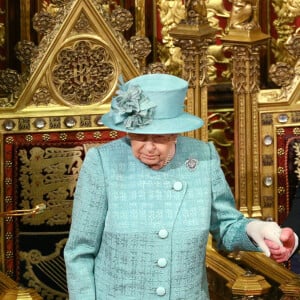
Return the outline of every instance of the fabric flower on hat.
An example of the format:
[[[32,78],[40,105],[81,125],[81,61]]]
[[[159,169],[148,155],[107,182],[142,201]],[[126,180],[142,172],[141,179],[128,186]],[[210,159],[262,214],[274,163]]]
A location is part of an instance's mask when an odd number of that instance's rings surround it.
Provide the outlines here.
[[[115,124],[123,123],[127,129],[131,129],[144,126],[150,124],[153,119],[154,114],[156,105],[149,100],[149,98],[144,95],[142,89],[137,85],[125,85],[122,76],[119,80],[119,90],[116,92],[117,96],[113,97],[111,105],[111,113]]]

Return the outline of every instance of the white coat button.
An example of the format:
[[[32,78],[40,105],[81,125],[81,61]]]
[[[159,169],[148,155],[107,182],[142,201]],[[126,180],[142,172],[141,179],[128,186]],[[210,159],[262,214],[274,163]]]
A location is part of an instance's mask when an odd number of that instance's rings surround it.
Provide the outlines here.
[[[165,267],[166,267],[167,263],[167,260],[164,258],[160,258],[159,260],[158,258],[157,265],[162,268]]]
[[[168,231],[165,229],[161,229],[158,234],[160,238],[164,239],[168,237]]]
[[[182,190],[183,186],[184,185],[180,182],[178,181],[174,183],[173,187],[175,191],[179,191]]]
[[[158,287],[156,290],[157,295],[160,296],[164,296],[166,293],[166,291],[164,287]]]

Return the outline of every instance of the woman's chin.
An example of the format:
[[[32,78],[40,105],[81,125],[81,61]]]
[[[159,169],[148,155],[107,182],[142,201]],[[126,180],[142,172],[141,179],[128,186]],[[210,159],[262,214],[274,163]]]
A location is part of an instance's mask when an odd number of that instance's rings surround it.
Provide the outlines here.
[[[146,165],[149,166],[149,167],[154,169],[155,168],[160,168],[162,164],[160,161],[148,159],[142,159],[144,160],[140,160]]]

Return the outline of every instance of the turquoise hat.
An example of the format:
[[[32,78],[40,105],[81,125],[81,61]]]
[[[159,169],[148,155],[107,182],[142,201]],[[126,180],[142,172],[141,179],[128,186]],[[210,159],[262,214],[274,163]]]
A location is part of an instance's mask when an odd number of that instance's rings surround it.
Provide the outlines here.
[[[184,111],[184,103],[188,86],[188,82],[178,77],[167,74],[149,74],[142,75],[132,79],[124,83],[121,78],[118,90],[112,100],[110,111],[102,116],[102,120],[103,124],[112,129],[129,133],[146,134],[166,134],[187,132],[201,127],[204,123],[202,119]]]

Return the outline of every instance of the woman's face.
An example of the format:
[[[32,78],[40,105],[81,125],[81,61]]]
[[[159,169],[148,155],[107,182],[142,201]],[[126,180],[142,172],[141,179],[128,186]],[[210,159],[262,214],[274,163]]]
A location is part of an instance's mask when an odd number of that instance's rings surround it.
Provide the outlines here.
[[[135,134],[129,133],[128,136],[130,138],[132,151],[134,156],[142,162],[147,165],[151,168],[157,170],[161,168],[165,165],[172,159],[175,154],[175,147],[177,136],[177,134]]]

